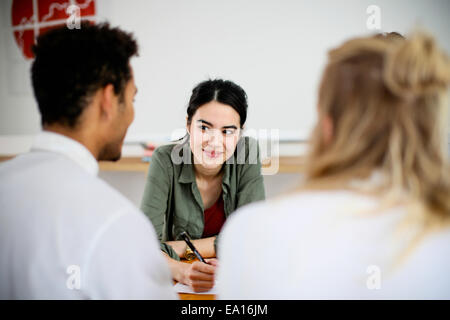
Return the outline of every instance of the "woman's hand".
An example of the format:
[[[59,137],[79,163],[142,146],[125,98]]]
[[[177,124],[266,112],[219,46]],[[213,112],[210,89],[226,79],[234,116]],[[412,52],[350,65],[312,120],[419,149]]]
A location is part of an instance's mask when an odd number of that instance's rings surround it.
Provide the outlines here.
[[[216,269],[218,264],[217,259],[206,259],[207,264],[199,261],[196,261],[190,264],[186,263],[182,263],[187,266],[185,266],[183,283],[190,286],[195,292],[204,292],[209,290],[213,288],[215,281],[215,275]]]
[[[216,256],[215,251],[214,242],[216,238],[215,236],[211,237],[192,240],[192,242],[197,249],[203,257],[207,257],[211,258]],[[185,253],[187,245],[186,245],[185,241],[181,240],[175,241],[166,241],[165,243],[173,248],[174,250],[180,258],[185,258]]]

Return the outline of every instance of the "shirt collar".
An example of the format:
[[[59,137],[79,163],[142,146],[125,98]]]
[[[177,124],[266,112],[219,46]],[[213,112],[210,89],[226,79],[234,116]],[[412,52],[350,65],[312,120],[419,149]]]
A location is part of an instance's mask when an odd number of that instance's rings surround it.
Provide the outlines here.
[[[178,178],[178,182],[183,183],[191,183],[195,181],[194,167],[192,163],[193,157],[188,141],[186,140],[179,144],[175,145],[173,152],[182,160],[180,164],[181,169]],[[187,159],[188,163],[185,162]],[[185,155],[186,152],[186,157]]]
[[[369,191],[375,188],[377,188],[381,187],[386,183],[387,179],[386,175],[379,169],[374,169],[368,177],[363,179],[359,178],[352,179],[349,183],[350,187],[355,188],[359,190],[365,191]]]
[[[191,183],[195,181],[195,177],[194,168],[193,164],[187,164],[183,162],[181,165],[181,169],[180,174],[178,180],[181,183]]]
[[[47,151],[62,154],[75,162],[83,168],[89,173],[93,175],[97,175],[99,169],[97,161],[88,149],[83,145],[75,140],[63,135],[47,131],[41,131],[35,138],[31,148],[31,152],[40,151]]]

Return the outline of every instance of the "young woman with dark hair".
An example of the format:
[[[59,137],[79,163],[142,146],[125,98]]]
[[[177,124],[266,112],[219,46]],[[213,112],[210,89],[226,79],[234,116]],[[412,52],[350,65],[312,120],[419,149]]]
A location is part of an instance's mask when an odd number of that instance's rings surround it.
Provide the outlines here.
[[[188,133],[181,143],[161,146],[153,154],[143,198],[141,209],[151,219],[161,243],[161,248],[166,254],[174,279],[190,286],[196,291],[204,291],[213,287],[216,259],[210,259],[208,264],[197,262],[190,264],[179,262],[180,258],[188,258],[190,253],[185,243],[179,236],[181,232],[187,231],[192,238],[195,246],[205,258],[216,257],[216,240],[222,226],[231,213],[245,204],[264,199],[265,195],[257,144],[255,140],[242,136],[242,130],[247,117],[247,97],[245,91],[233,82],[218,79],[205,81],[199,84],[193,89],[187,110],[186,128]]]

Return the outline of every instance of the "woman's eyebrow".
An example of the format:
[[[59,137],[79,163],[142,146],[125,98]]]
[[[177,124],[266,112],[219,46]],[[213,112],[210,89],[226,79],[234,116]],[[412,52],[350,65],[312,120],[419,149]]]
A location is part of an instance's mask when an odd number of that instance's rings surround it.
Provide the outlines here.
[[[196,121],[199,122],[200,122],[208,125],[212,127],[214,126],[209,122],[201,119]]]
[[[205,120],[201,119],[197,120],[197,122],[203,123],[212,127],[213,127],[215,126],[211,123]],[[236,131],[237,127],[234,125],[229,125],[227,126],[223,126],[222,129],[235,129]]]
[[[236,129],[238,128],[234,125],[230,125],[226,126],[223,126],[222,129]]]

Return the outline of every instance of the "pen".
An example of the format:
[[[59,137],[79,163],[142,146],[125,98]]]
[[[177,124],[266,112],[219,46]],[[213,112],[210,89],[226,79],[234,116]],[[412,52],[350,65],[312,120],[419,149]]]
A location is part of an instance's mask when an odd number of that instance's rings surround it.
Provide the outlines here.
[[[186,243],[189,247],[194,253],[201,262],[206,263],[207,263],[198,251],[190,240],[190,238],[186,231],[183,231],[180,235],[180,236]]]

